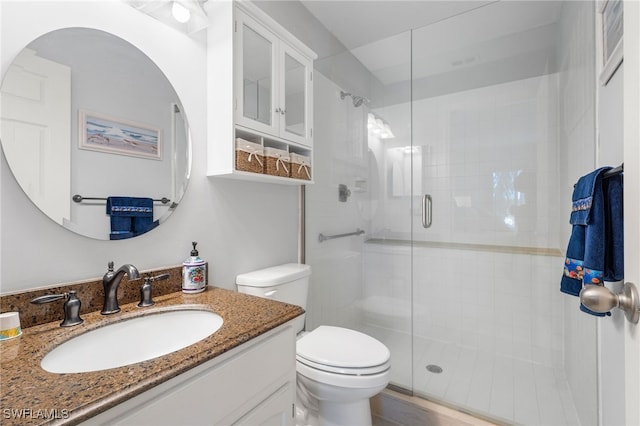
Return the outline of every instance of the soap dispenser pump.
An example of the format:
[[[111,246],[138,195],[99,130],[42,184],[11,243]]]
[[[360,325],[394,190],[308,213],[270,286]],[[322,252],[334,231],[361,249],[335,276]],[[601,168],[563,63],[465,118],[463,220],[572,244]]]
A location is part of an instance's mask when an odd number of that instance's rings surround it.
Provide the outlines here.
[[[190,257],[183,262],[182,275],[182,291],[185,293],[198,293],[204,291],[206,288],[206,277],[207,275],[206,270],[207,266],[205,261],[200,258],[196,248],[197,242],[192,242],[193,248],[190,254]]]

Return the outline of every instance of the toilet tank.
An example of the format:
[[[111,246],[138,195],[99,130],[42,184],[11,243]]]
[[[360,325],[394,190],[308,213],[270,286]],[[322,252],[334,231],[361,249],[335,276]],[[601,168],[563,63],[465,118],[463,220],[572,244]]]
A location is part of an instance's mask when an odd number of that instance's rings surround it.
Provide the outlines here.
[[[289,263],[241,274],[236,277],[236,284],[239,292],[292,304],[297,305],[306,310],[309,281],[311,270],[310,266],[303,264]],[[298,331],[302,331],[304,324],[304,317],[298,317],[300,321],[297,322]]]

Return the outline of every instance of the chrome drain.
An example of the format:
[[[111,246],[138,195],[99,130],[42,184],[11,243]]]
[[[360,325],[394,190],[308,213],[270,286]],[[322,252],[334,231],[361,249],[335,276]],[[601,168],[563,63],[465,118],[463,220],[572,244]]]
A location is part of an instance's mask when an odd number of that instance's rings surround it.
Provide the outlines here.
[[[432,373],[439,374],[443,372],[443,370],[440,366],[432,364],[426,366],[426,370]]]

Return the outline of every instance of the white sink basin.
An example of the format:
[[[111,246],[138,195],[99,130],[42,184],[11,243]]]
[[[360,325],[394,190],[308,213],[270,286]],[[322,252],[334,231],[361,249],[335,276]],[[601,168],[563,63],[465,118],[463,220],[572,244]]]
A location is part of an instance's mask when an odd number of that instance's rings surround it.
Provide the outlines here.
[[[57,346],[42,359],[41,365],[44,370],[54,373],[75,373],[96,371],[125,366],[165,355],[193,344],[216,332],[223,325],[223,319],[215,313],[202,310],[174,310],[172,311],[162,311],[113,323],[77,336]]]

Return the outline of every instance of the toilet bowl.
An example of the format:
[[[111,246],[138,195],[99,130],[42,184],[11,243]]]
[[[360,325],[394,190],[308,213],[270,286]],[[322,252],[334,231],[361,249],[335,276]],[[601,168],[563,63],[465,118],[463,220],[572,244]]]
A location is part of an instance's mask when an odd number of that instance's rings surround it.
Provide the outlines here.
[[[341,327],[322,325],[311,331],[303,333],[304,315],[295,324],[298,337],[296,344],[296,371],[297,375],[296,424],[308,426],[325,425],[371,425],[369,399],[385,388],[389,382],[390,366],[390,353],[387,347],[377,340],[361,332]],[[287,264],[238,275],[236,282],[239,291],[241,292],[294,304],[306,308],[309,278],[311,271],[309,265]]]
[[[340,327],[321,326],[297,340],[296,347],[296,367],[299,392],[307,392],[307,405],[317,408],[317,412],[298,411],[298,424],[315,425],[366,425],[371,423],[369,399],[385,388],[389,382],[390,356],[389,350],[382,343],[360,332]]]

